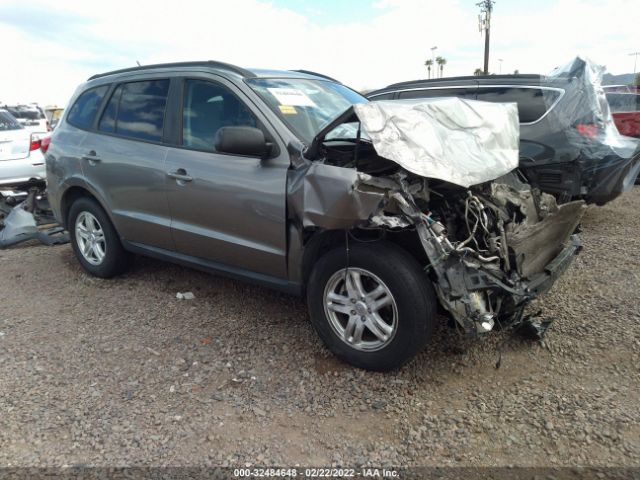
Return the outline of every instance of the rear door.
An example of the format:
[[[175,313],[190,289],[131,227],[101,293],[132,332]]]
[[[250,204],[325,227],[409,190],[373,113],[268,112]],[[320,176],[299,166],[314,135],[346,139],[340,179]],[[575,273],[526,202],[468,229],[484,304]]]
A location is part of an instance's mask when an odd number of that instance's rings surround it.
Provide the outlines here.
[[[274,144],[278,143],[275,132],[258,109],[236,86],[222,78],[204,76],[184,79],[176,147],[169,150],[166,163],[167,189],[172,219],[172,230],[177,252],[217,264],[217,268],[242,269],[279,278],[286,277],[286,176],[290,163],[287,150],[281,147],[272,158],[264,159],[215,152],[213,140],[218,129],[227,126],[246,126],[260,128]]]
[[[164,121],[171,80],[166,77],[154,77],[127,81],[112,85],[101,115],[92,131],[88,133],[82,145],[82,168],[85,179],[110,211],[117,230],[124,240],[168,250],[173,249],[170,227],[170,218],[166,194],[165,162],[168,148],[164,143]]]

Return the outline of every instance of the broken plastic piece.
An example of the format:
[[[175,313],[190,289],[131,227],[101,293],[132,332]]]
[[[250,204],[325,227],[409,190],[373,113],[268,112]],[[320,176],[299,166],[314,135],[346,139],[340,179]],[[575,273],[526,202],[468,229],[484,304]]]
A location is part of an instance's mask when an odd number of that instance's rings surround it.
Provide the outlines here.
[[[540,341],[543,340],[548,329],[553,322],[553,320],[543,320],[538,317],[540,313],[539,311],[537,314],[524,317],[519,326],[516,326],[516,332],[521,336],[527,339]]]
[[[24,202],[11,210],[7,216],[2,222],[4,226],[0,232],[0,250],[32,239],[36,239],[46,245],[64,244],[69,242],[69,236],[62,227],[55,227],[42,230],[38,229],[35,217],[31,212],[27,211]]]
[[[191,292],[187,292],[181,293],[183,292],[179,292],[176,294],[176,298],[180,300],[191,300],[195,298],[195,295]]]

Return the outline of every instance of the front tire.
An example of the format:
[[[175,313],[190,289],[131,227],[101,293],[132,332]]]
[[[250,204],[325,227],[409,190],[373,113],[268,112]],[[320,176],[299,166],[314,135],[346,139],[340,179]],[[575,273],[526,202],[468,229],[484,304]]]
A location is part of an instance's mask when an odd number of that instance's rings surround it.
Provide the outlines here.
[[[314,267],[308,282],[307,299],[312,325],[329,349],[339,358],[355,366],[369,370],[386,371],[398,368],[422,350],[434,331],[437,301],[433,286],[417,261],[404,250],[394,244],[382,241],[372,244],[357,244],[350,246],[348,267],[345,248],[332,250],[319,259]]]
[[[127,270],[129,262],[129,256],[122,246],[119,236],[106,213],[96,201],[87,197],[81,197],[74,202],[69,210],[68,223],[73,251],[83,268],[92,275],[103,278],[110,278],[120,274]]]

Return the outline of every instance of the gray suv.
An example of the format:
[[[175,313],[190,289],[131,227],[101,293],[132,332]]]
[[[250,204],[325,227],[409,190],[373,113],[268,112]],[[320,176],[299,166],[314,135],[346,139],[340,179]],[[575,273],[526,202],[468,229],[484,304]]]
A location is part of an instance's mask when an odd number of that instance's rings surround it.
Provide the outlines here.
[[[421,350],[435,329],[438,304],[469,335],[478,336],[491,330],[497,321],[503,326],[522,323],[524,306],[533,298],[547,290],[581,247],[572,233],[583,211],[582,201],[557,206],[552,197],[529,190],[515,174],[468,188],[411,174],[395,162],[381,156],[362,132],[353,105],[368,103],[364,97],[336,81],[312,72],[250,70],[212,61],[144,66],[96,75],[78,88],[51,140],[46,159],[49,200],[58,220],[70,231],[74,253],[86,272],[106,279],[126,271],[133,252],[273,287],[289,293],[306,295],[312,324],[326,345],[340,358],[364,369],[385,370],[397,368]]]

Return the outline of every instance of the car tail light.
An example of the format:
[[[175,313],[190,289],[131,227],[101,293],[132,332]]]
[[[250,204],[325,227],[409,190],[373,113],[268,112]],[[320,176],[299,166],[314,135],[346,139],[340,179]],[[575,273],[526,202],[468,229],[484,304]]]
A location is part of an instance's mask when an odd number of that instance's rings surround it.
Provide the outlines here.
[[[30,146],[30,152],[38,149],[41,148],[41,139],[32,135],[31,137]]]
[[[42,144],[40,146],[42,153],[46,153],[48,149],[51,142],[51,137],[49,136],[44,138],[43,138],[40,143]]]
[[[577,124],[576,129],[580,135],[584,136],[583,137],[592,139],[596,137],[598,133],[598,126],[595,124]]]

